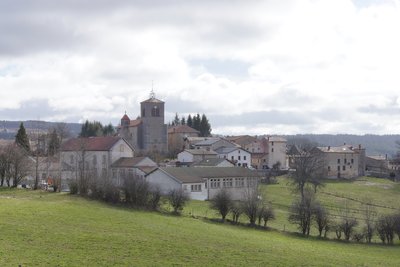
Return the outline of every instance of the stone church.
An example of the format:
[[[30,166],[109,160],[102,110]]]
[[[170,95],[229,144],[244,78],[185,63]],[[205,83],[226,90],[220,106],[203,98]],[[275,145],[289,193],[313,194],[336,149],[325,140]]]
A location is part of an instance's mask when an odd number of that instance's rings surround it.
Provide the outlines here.
[[[156,98],[153,90],[150,95],[150,98],[140,103],[140,112],[141,116],[134,120],[131,120],[126,113],[121,119],[121,123],[118,129],[118,136],[122,137],[134,147],[137,152],[148,153],[156,152],[161,153],[167,153],[168,146],[167,145],[167,126],[164,121],[165,115],[165,111],[164,102]]]

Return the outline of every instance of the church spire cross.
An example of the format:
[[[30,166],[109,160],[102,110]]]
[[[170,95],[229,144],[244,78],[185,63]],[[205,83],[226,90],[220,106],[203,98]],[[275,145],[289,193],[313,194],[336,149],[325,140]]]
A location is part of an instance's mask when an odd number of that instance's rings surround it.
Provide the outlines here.
[[[151,91],[150,96],[151,99],[155,99],[155,95],[153,87],[153,80],[152,83],[152,87]]]

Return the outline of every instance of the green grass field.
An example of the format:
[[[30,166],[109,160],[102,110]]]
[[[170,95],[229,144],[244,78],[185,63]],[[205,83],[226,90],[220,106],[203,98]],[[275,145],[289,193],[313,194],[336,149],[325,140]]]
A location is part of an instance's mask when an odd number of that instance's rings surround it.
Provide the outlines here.
[[[103,203],[65,194],[2,189],[0,193],[0,266],[168,266],[360,266],[400,266],[400,247],[397,240],[395,246],[371,245],[322,240],[313,237],[307,239],[292,233],[273,230],[269,231],[212,222],[201,218],[196,219],[186,215],[190,213],[197,216],[217,217],[214,212],[208,209],[207,202],[191,201],[184,211],[184,216],[178,217],[162,213],[132,210],[122,207],[111,206]],[[385,205],[399,206],[399,186],[392,183],[389,189],[382,180],[369,179],[352,183],[329,183],[322,191],[330,193],[341,193],[343,197],[365,195],[376,197]],[[278,184],[265,187],[269,199],[274,203],[282,202],[281,209],[276,211],[284,213],[283,205],[291,203],[291,196],[284,178]],[[340,205],[339,198],[324,194],[321,200],[332,204],[336,199]],[[281,230],[278,222],[286,220],[282,213],[274,224]],[[368,193],[364,192],[364,187],[368,189]]]

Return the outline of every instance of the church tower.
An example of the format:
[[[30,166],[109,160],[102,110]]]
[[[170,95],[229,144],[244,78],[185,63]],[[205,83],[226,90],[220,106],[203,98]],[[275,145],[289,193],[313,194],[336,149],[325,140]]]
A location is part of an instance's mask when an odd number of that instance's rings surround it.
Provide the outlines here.
[[[164,122],[165,117],[164,110],[164,102],[156,98],[153,90],[151,91],[150,98],[140,103],[141,107],[142,134],[142,147],[144,151],[153,152],[157,151],[158,152],[167,153],[167,126]]]

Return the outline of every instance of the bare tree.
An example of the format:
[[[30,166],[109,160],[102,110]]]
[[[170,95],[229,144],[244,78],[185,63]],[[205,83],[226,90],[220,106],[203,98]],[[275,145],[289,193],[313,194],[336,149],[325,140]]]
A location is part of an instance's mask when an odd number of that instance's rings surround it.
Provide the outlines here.
[[[322,235],[322,233],[325,229],[325,233],[324,235],[326,238],[326,234],[329,228],[330,219],[329,218],[329,214],[327,210],[319,203],[315,203],[313,211],[313,218],[319,233],[319,237],[323,236]]]
[[[9,187],[11,178],[13,182],[11,186],[13,187],[17,187],[25,177],[29,174],[29,170],[31,169],[32,161],[29,159],[27,151],[15,144],[11,144],[6,147],[5,151],[7,159],[9,166],[6,171],[6,181]]]
[[[179,214],[181,210],[182,210],[188,199],[189,199],[187,195],[183,190],[184,189],[173,189],[175,190],[171,190],[168,195],[168,199],[171,206],[173,207],[174,211],[175,214]]]
[[[232,198],[230,194],[227,190],[221,188],[211,200],[210,203],[211,208],[218,211],[220,214],[224,223],[226,216],[229,212],[231,208],[232,204]]]
[[[376,227],[378,234],[378,235],[382,242],[383,243],[387,242],[389,244],[393,244],[395,223],[393,215],[383,215],[378,219]]]
[[[253,188],[252,187],[248,187],[245,192],[243,201],[241,202],[242,206],[242,210],[243,212],[248,218],[251,226],[255,226],[255,223],[257,218],[257,214],[260,208],[261,204],[261,200],[259,194],[258,188],[257,187]]]
[[[268,221],[276,219],[275,218],[275,214],[274,210],[270,204],[264,204],[260,210],[259,213],[259,225],[260,223],[260,218],[262,219],[264,223],[264,227],[268,227],[267,226]]]
[[[289,173],[289,178],[291,179],[291,183],[294,187],[296,191],[300,192],[302,198],[304,198],[304,192],[307,184],[314,186],[314,191],[323,184],[322,179],[326,176],[325,163],[325,158],[322,152],[317,148],[306,147],[299,150],[298,154],[293,156],[292,162],[293,166],[293,171]]]
[[[347,201],[345,204],[345,208],[340,211],[341,215],[342,218],[340,223],[339,224],[342,231],[344,235],[346,241],[349,241],[353,233],[355,228],[358,224],[358,222],[356,218],[351,216],[350,211],[350,210],[347,205]]]
[[[243,211],[242,209],[242,205],[237,201],[233,201],[231,206],[230,210],[232,214],[232,219],[234,223],[238,223],[240,215],[241,215]]]
[[[315,204],[315,197],[313,192],[309,190],[305,190],[303,196],[295,201],[293,203],[290,209],[291,214],[289,216],[289,221],[294,224],[297,224],[299,229],[303,235],[308,236],[310,232],[311,222],[314,208]]]
[[[363,204],[363,210],[365,226],[363,233],[367,243],[371,243],[371,241],[375,231],[375,225],[376,211],[375,207],[374,207],[369,204],[365,204],[364,206]]]

